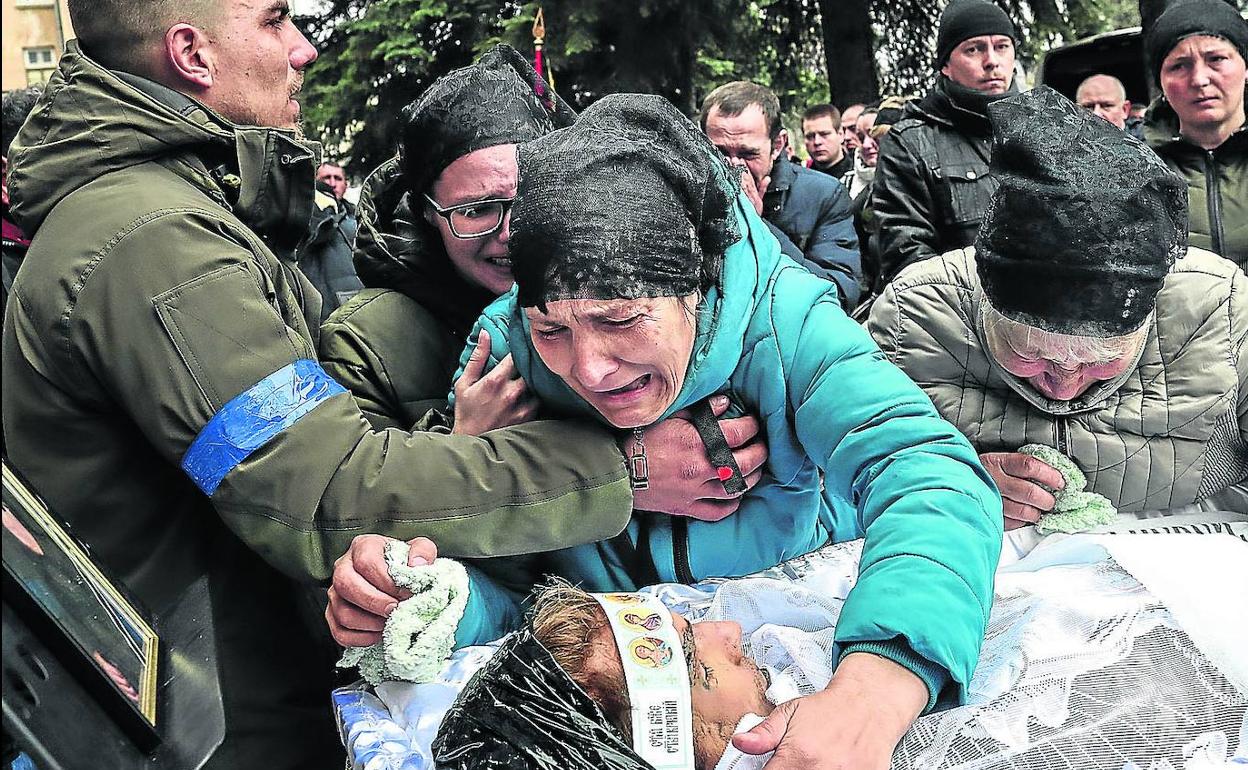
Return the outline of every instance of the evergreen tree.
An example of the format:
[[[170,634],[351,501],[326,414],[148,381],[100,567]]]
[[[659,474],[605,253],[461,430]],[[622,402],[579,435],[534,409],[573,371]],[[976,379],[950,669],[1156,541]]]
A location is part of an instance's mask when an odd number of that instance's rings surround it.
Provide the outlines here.
[[[329,0],[322,13],[301,19],[321,55],[308,71],[305,88],[305,121],[310,135],[326,143],[329,153],[346,160],[350,174],[358,179],[396,151],[401,111],[437,77],[467,64],[493,43],[506,40],[530,57],[533,51],[532,23],[540,5],[545,19],[545,58],[560,94],[579,110],[606,93],[629,91],[662,94],[692,117],[709,89],[733,79],[751,79],[770,87],[779,95],[789,128],[798,128],[797,116],[807,104],[830,100],[839,105],[872,100],[883,94],[921,95],[932,84],[936,29],[943,3],[936,0],[637,0],[627,3],[593,0]],[[1099,32],[1139,23],[1139,5],[1152,7],[1166,0],[996,0],[1020,28],[1019,60],[1030,70],[1048,48]]]

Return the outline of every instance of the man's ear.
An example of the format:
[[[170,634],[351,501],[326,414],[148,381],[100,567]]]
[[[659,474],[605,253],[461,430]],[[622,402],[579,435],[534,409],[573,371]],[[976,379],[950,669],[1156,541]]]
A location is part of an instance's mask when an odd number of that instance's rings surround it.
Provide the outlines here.
[[[213,85],[216,65],[210,39],[207,34],[198,28],[188,24],[182,23],[170,27],[165,34],[163,55],[165,68],[172,76],[196,89],[207,89]]]
[[[950,66],[947,62],[940,70],[940,74],[944,75],[947,78],[951,78],[949,71]]]

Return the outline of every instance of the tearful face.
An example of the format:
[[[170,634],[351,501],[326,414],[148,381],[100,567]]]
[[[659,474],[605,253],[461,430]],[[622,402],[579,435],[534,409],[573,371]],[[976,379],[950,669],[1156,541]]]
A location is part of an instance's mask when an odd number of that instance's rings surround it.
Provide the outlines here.
[[[628,300],[560,300],[548,302],[545,314],[535,307],[526,309],[532,345],[547,367],[616,428],[644,427],[660,419],[680,394],[692,352],[696,332],[694,316],[698,295],[683,297],[665,297]]]

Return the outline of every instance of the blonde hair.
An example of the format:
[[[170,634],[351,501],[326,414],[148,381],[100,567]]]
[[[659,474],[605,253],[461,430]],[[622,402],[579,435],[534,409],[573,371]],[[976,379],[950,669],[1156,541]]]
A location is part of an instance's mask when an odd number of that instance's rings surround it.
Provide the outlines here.
[[[1051,332],[1007,318],[984,300],[981,304],[980,323],[991,350],[994,342],[1018,351],[1035,350],[1040,358],[1059,364],[1075,363],[1087,365],[1109,363],[1138,353],[1151,326],[1152,314],[1148,316],[1139,328],[1125,335],[1108,337],[1073,335]]]
[[[622,732],[627,742],[632,740],[631,704],[621,662],[615,649],[605,612],[592,596],[562,578],[551,578],[536,594],[532,611],[531,624],[535,638],[548,650],[556,662],[601,708],[611,724]],[[594,652],[602,646],[594,642],[605,631],[612,661],[605,666]]]

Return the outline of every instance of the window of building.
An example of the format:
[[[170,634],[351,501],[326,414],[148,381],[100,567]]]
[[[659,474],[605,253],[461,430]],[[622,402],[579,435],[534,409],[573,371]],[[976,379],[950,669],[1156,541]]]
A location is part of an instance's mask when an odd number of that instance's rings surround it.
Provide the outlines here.
[[[27,68],[51,68],[54,64],[54,50],[50,45],[45,47],[29,48],[23,49]]]
[[[54,71],[56,63],[55,49],[50,45],[23,49],[23,53],[27,76],[27,82],[31,85],[46,82]]]

